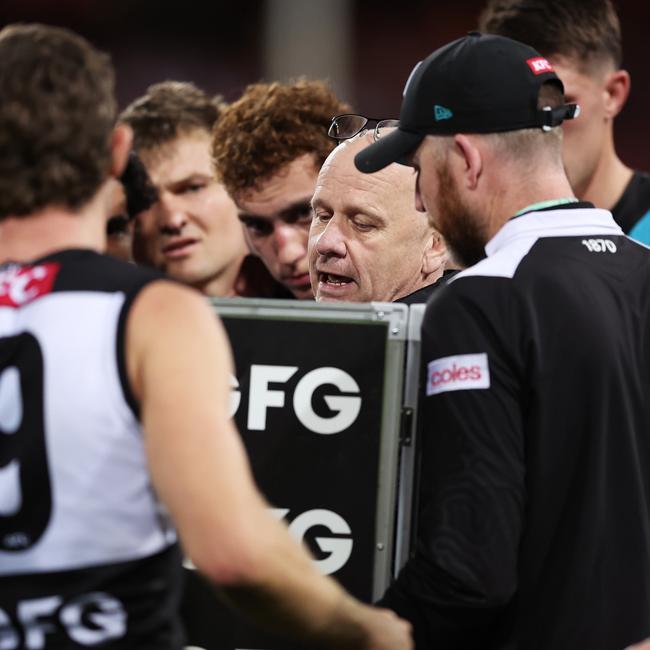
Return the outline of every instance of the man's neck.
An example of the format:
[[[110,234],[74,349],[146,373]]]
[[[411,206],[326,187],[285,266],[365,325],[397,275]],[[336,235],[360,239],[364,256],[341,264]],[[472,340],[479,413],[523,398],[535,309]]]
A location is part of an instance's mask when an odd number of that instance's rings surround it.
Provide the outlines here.
[[[395,296],[391,296],[381,301],[392,302],[398,301],[419,291],[435,283],[443,274],[447,267],[446,268],[447,255],[445,255],[440,257],[440,263],[434,271],[426,275],[422,275],[414,281],[398,290],[397,291]]]
[[[21,217],[8,217],[0,222],[0,263],[11,261],[18,262],[27,262],[64,249],[81,248],[102,251],[105,247],[105,221],[97,215],[79,214],[56,208],[48,208],[39,212]]]
[[[0,264],[8,261],[19,262],[26,262],[37,259],[61,250],[76,248],[91,249],[102,253],[106,248],[106,225],[114,192],[114,184],[118,182],[110,178],[100,187],[96,193],[81,209],[73,211],[62,207],[49,206],[39,211],[20,217],[10,217],[0,220]]]
[[[504,189],[500,192],[494,192],[494,200],[488,213],[490,217],[486,234],[488,242],[495,235],[508,220],[519,213],[537,205],[547,205],[555,201],[562,201],[572,198],[574,194],[564,173],[557,173],[545,176],[543,182],[535,184],[520,183],[518,188],[515,182],[508,190]]]
[[[216,276],[211,278],[205,282],[196,284],[194,287],[207,296],[214,297],[234,297],[240,294],[237,284],[240,278],[240,270],[246,253],[244,253],[224,269]]]
[[[617,156],[612,146],[609,154],[602,157],[600,162],[585,189],[579,192],[579,199],[593,203],[597,207],[611,210],[621,197],[633,174],[633,170],[626,166]]]

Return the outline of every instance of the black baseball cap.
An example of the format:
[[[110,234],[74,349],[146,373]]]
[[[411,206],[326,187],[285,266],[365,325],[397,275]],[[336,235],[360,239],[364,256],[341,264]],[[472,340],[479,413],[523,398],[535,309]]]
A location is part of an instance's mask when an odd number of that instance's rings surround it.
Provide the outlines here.
[[[579,110],[576,104],[567,104],[553,109],[537,107],[539,90],[546,83],[554,83],[564,92],[563,85],[549,62],[530,46],[502,36],[472,32],[466,36],[441,47],[415,66],[408,79],[404,90],[398,128],[358,153],[355,158],[355,165],[359,171],[370,173],[377,171],[394,162],[406,162],[427,134],[448,135],[459,133],[492,133],[539,127],[548,130],[577,115]]]

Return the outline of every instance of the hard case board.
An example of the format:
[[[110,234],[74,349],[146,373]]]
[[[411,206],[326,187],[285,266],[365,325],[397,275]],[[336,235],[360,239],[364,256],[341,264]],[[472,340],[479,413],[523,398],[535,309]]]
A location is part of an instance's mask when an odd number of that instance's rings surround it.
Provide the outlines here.
[[[233,351],[236,376],[232,378],[231,410],[246,447],[257,484],[279,518],[285,519],[291,533],[310,547],[320,572],[332,576],[359,598],[370,603],[384,592],[395,570],[395,551],[408,545],[408,522],[401,513],[397,530],[398,483],[400,440],[409,439],[411,422],[402,415],[408,330],[408,307],[397,304],[321,304],[294,301],[231,299],[212,301],[225,326]],[[197,573],[188,569],[182,609],[188,646],[210,650],[270,650],[305,647],[256,630],[251,624],[222,607],[212,587]],[[410,492],[407,479],[402,475],[400,489]],[[417,367],[406,371],[417,381]]]

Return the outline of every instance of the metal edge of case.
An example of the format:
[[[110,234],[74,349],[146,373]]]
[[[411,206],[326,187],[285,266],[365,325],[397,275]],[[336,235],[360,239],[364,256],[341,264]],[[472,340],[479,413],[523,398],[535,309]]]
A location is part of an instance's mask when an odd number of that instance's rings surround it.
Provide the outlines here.
[[[379,482],[377,496],[376,538],[373,583],[373,602],[381,597],[392,581],[394,558],[396,522],[398,502],[398,468],[400,448],[400,433],[402,417],[402,397],[408,318],[408,307],[402,304],[400,311],[395,311],[389,325],[384,380],[384,396],[382,408],[381,441],[379,469]],[[379,309],[383,306],[375,302],[374,307]],[[399,396],[396,401],[389,396]]]
[[[210,298],[209,302],[218,314],[245,317],[262,316],[269,319],[284,319],[289,315],[294,318],[305,318],[309,320],[326,321],[353,322],[357,321],[378,322],[386,321],[389,325],[389,339],[406,340],[407,306],[397,303],[383,303],[379,302],[363,303],[318,303],[311,301],[245,298]]]
[[[396,546],[394,571],[395,577],[408,558],[411,547],[411,540],[414,494],[414,485],[417,435],[418,405],[420,390],[421,340],[421,327],[426,307],[425,303],[410,305],[408,324],[408,335],[406,349],[406,362],[403,407],[412,409],[409,435],[410,443],[401,447],[399,467],[397,521],[395,540]]]

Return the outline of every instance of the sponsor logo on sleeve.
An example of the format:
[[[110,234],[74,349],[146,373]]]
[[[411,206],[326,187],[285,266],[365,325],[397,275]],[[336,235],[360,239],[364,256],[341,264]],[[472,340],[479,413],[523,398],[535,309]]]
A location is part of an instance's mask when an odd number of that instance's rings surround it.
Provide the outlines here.
[[[0,272],[0,306],[19,307],[33,301],[41,296],[51,292],[60,268],[59,263],[45,263],[40,265],[23,267],[14,265],[7,267]]]
[[[449,356],[430,361],[427,366],[427,378],[426,395],[429,396],[448,391],[486,389],[490,387],[490,378],[487,354],[483,353]]]

